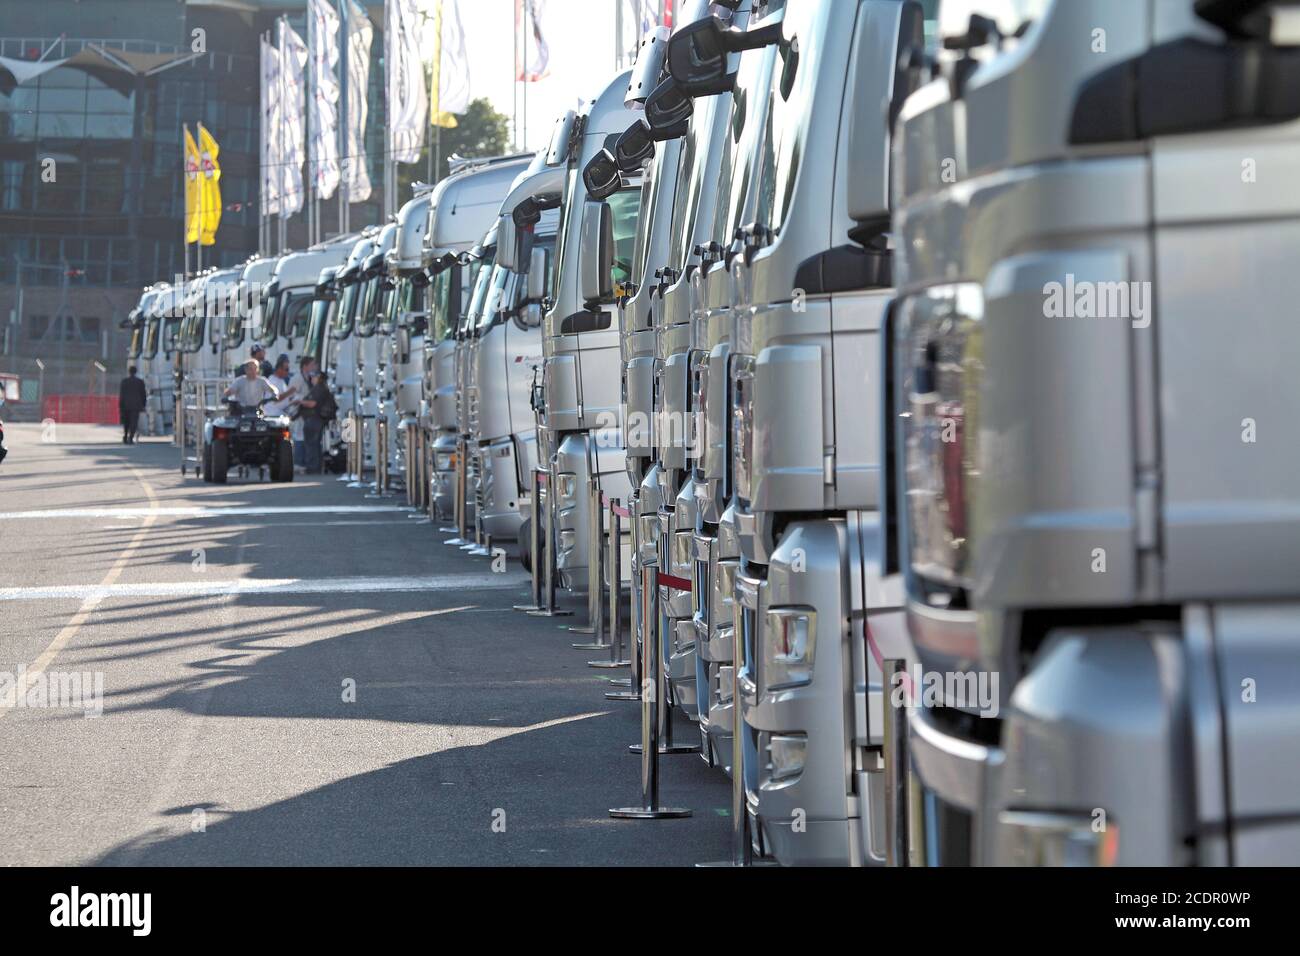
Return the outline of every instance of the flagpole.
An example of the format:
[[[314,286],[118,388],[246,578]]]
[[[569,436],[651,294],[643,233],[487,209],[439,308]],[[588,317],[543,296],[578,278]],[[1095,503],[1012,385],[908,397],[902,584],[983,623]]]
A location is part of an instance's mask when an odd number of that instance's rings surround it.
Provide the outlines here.
[[[307,72],[304,125],[304,136],[305,140],[307,188],[305,208],[307,223],[307,245],[311,247],[316,242],[315,201],[315,175],[313,171],[313,160],[312,115],[316,105],[314,95],[314,81],[316,68],[315,53],[316,40],[315,36],[314,15],[309,4],[307,14],[308,74]]]
[[[259,125],[259,181],[258,224],[259,228],[258,249],[259,256],[266,255],[266,244],[265,240],[266,224],[265,210],[267,199],[266,192],[267,154],[266,96],[265,81],[266,77],[265,48],[260,44],[265,42],[265,33],[260,36],[259,53],[259,108],[260,112]]]
[[[285,81],[288,71],[286,67],[288,60],[286,56],[287,49],[284,39],[287,26],[287,20],[283,15],[278,19],[281,59],[280,84],[281,122],[280,142],[285,142],[285,128],[289,113],[286,96]],[[278,227],[279,250],[282,255],[287,251],[287,217],[285,213],[287,194],[284,188],[287,165],[282,152],[280,159],[281,193],[281,206]]]
[[[340,75],[339,124],[340,184],[338,190],[338,228],[340,235],[349,232],[348,209],[351,164],[356,160],[348,155],[349,137],[348,99],[351,68],[351,52],[350,11],[346,0],[337,0],[340,19],[342,59]],[[345,169],[350,175],[344,175]]]
[[[511,64],[512,82],[512,96],[513,118],[512,133],[516,152],[520,149],[519,126],[519,88],[518,84],[520,59],[519,52],[519,35],[522,6],[522,0],[514,0],[516,7],[516,16],[514,17],[513,30],[514,57]]]
[[[186,126],[182,122],[181,141],[183,200],[182,233],[183,257],[183,267],[182,278],[189,273],[189,247],[188,232],[189,226],[188,203],[188,179],[189,175],[188,164],[188,152],[186,136],[187,131]]]
[[[528,3],[524,3],[523,8],[524,12],[522,36],[522,61],[524,69],[524,80],[522,92],[522,126],[523,132],[521,145],[523,150],[527,152],[528,106],[527,51],[529,30],[528,25],[531,12],[531,7]]]

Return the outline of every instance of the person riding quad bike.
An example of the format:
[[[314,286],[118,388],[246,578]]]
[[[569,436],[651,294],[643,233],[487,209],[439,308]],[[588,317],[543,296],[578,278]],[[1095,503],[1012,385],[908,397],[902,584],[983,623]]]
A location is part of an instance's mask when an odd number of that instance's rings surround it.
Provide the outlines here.
[[[288,482],[293,480],[294,472],[289,418],[282,415],[268,416],[263,414],[262,405],[286,398],[260,372],[260,366],[254,359],[245,363],[245,374],[228,387],[221,398],[230,402],[229,414],[214,419],[205,426],[207,441],[202,475],[206,481],[220,484],[226,482],[228,471],[233,464],[267,468],[272,481]]]

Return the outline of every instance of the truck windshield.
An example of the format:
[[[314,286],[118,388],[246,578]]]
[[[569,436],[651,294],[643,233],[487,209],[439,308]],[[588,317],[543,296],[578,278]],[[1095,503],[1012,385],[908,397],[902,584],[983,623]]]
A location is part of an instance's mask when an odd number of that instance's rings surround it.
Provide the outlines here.
[[[500,265],[496,265],[493,269],[483,308],[477,319],[477,329],[480,334],[497,322],[510,273],[507,269]]]
[[[769,104],[770,113],[760,148],[762,159],[759,174],[755,221],[770,228],[779,235],[789,213],[802,158],[807,149],[807,137],[814,97],[833,13],[830,4],[797,4],[786,11],[783,31],[787,42],[798,46],[780,45],[768,85],[759,89]]]
[[[128,349],[128,358],[135,359],[140,356],[143,343],[143,324],[140,320],[136,320],[132,327]]]
[[[316,306],[328,303],[313,299],[306,337],[300,354],[316,359],[318,363],[323,363],[323,354],[324,332],[326,325],[326,319],[324,314],[316,308]]]
[[[223,331],[222,346],[228,350],[238,347],[244,341],[245,333],[245,325],[250,319],[254,318],[257,307],[250,304],[248,286],[240,281],[238,292],[229,310],[230,319],[225,324]]]
[[[176,351],[180,334],[181,319],[177,317],[165,317],[163,326],[162,347],[166,354],[170,355]]]
[[[355,323],[357,336],[368,338],[374,334],[377,326],[376,301],[380,280],[380,276],[376,275],[362,281],[360,285],[359,301]]]
[[[730,247],[736,229],[742,224],[753,174],[755,140],[764,125],[763,107],[767,90],[770,86],[776,47],[770,46],[764,49],[743,54],[732,98],[729,127],[725,138],[722,170],[732,169],[731,175],[721,176],[712,239],[723,249]]]
[[[461,334],[467,334],[473,330],[486,302],[493,272],[495,249],[487,250],[483,259],[471,266],[475,273],[473,291],[468,309],[465,314],[460,325]]]
[[[674,270],[681,271],[684,267],[692,248],[691,240],[700,204],[711,145],[710,141],[718,102],[717,96],[697,99],[693,119],[683,140],[677,175],[678,193],[674,200],[670,236],[669,264]]]
[[[622,190],[610,197],[608,201],[613,215],[614,258],[611,276],[616,289],[631,281],[633,256],[637,238],[637,232],[642,186],[636,186]]]
[[[429,288],[429,327],[431,332],[430,339],[435,342],[440,341],[453,333],[455,328],[452,312],[454,274],[459,272],[459,265],[441,270],[434,278]]]
[[[287,338],[296,340],[305,336],[310,318],[310,308],[313,301],[313,293],[292,293],[287,291],[281,295],[283,300],[281,307],[283,317],[281,328],[283,333]]]
[[[355,281],[342,286],[339,296],[331,335],[336,339],[342,340],[347,338],[352,332],[354,326],[356,305],[361,285]]]
[[[157,353],[161,319],[156,317],[145,320],[145,331],[143,347],[141,358],[152,359]]]
[[[320,297],[314,298],[311,308],[311,323],[315,324],[319,320],[322,336],[328,333],[333,338],[335,314],[333,308],[337,300],[332,294]]]
[[[633,267],[629,281],[639,285],[644,284],[649,252],[649,239],[652,234],[657,210],[659,206],[659,185],[668,178],[662,169],[662,150],[657,155],[655,161],[648,166],[642,186],[638,219],[640,226],[637,231],[632,263]]]
[[[396,329],[398,317],[397,311],[399,301],[395,281],[381,276],[378,281],[379,285],[377,313],[380,318],[378,328],[381,335],[389,335]]]
[[[256,324],[254,331],[255,340],[263,343],[275,339],[281,305],[281,298],[276,287],[273,282],[263,293],[260,319]]]

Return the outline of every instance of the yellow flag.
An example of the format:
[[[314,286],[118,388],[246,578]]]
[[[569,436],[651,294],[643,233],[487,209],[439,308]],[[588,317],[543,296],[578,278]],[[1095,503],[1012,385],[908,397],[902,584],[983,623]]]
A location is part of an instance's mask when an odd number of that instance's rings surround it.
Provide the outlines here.
[[[185,194],[185,243],[197,243],[200,238],[201,202],[201,164],[199,150],[187,126],[184,129],[184,152],[183,163]]]
[[[454,128],[459,126],[455,114],[443,110],[442,79],[441,73],[444,59],[443,42],[443,0],[438,0],[434,17],[434,39],[431,65],[430,104],[430,116],[433,127]]]
[[[202,198],[201,241],[204,246],[211,246],[215,244],[215,238],[222,214],[222,202],[220,186],[221,171],[218,159],[220,150],[219,145],[202,124],[198,124]]]

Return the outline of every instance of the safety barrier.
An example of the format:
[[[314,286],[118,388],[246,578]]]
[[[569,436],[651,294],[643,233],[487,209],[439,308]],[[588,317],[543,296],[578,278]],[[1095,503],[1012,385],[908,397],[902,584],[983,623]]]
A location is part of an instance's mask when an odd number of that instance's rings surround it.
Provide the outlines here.
[[[106,395],[56,394],[46,396],[42,403],[42,418],[60,423],[108,424],[115,425],[121,422],[118,396]]]

